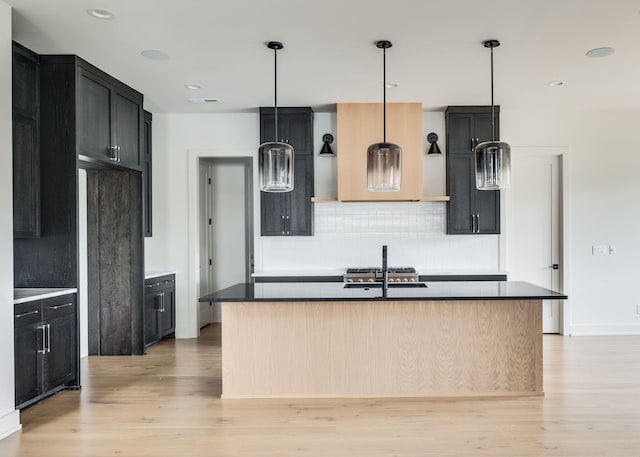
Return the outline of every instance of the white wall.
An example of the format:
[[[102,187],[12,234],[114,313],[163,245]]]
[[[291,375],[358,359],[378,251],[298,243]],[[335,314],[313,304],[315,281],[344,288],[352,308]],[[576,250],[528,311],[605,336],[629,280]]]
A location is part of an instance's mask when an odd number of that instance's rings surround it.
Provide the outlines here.
[[[198,315],[196,279],[198,268],[197,257],[191,259],[189,254],[190,244],[196,242],[192,234],[197,234],[195,218],[190,224],[190,214],[195,215],[197,167],[198,157],[255,157],[259,140],[258,114],[208,114],[192,115],[155,113],[153,122],[153,237],[145,239],[145,260],[147,269],[168,269],[176,272],[176,336],[180,338],[197,337]],[[254,201],[259,202],[259,188],[255,186]],[[254,162],[254,179],[257,179],[257,163]],[[260,209],[257,203],[254,214]]]
[[[640,216],[638,201],[640,193],[640,138],[636,130],[640,119],[640,110],[587,111],[578,109],[570,111],[537,111],[501,108],[501,137],[513,146],[567,146],[570,150],[569,190],[571,199],[569,211],[571,219],[570,233],[571,289],[569,293],[572,305],[571,334],[591,334],[640,333],[640,316],[637,312],[637,305],[640,301],[640,291],[637,287],[640,257],[640,237],[638,231]],[[595,244],[615,245],[618,253],[608,256],[592,256],[590,247]]]
[[[568,234],[571,270],[569,295],[572,306],[569,328],[573,334],[614,333],[640,333],[640,315],[636,313],[640,292],[635,286],[640,256],[640,238],[636,234],[640,221],[637,200],[640,190],[640,139],[634,128],[640,119],[640,111],[601,111],[567,110],[539,111],[506,108],[501,108],[501,137],[515,147],[566,147],[570,151],[568,161],[568,183],[571,199],[566,210],[572,223]],[[258,143],[258,116],[254,114],[154,115],[154,237],[147,240],[147,267],[177,269],[182,280],[178,279],[178,336],[194,336],[195,322],[195,296],[189,297],[187,287],[189,267],[189,205],[195,205],[189,199],[189,153],[194,157],[201,153],[210,156],[255,156]],[[360,263],[377,260],[379,244],[389,239],[386,235],[380,238],[370,234],[354,243],[352,235],[341,237],[324,233],[315,237],[267,238],[256,237],[256,270],[281,269],[285,257],[291,268],[311,268],[311,263],[329,268],[344,265],[346,259]],[[429,235],[425,234],[417,252],[425,252],[425,269],[442,266],[429,263],[429,252],[437,253],[434,257],[448,260],[447,269],[472,270],[501,267],[500,237],[447,236],[437,230]],[[335,159],[315,157],[315,192],[317,196],[335,197]],[[425,194],[444,194],[444,157],[425,157]],[[393,259],[395,264],[414,263],[416,241],[395,237],[390,243],[399,256]],[[335,113],[315,113],[315,150],[321,147],[323,133],[335,133]],[[440,136],[439,145],[444,152],[444,118],[442,112],[425,112],[424,117],[424,135],[433,130]],[[618,254],[594,258],[591,254],[592,244],[616,245]],[[255,191],[255,227],[259,227],[259,193]],[[310,257],[298,254],[304,250],[313,253]],[[473,245],[475,239],[484,244]],[[327,243],[334,247],[326,250]]]
[[[20,429],[19,414],[15,409],[14,373],[13,289],[13,225],[12,178],[12,105],[11,101],[12,79],[11,8],[0,0],[0,212],[3,216],[3,221],[0,225],[0,438]]]

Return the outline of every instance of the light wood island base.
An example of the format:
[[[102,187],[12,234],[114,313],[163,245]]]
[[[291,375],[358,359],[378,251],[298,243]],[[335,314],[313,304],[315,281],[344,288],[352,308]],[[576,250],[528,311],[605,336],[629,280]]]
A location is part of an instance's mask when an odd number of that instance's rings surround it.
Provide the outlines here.
[[[503,300],[469,301],[456,301],[234,302],[222,302],[222,398],[377,397],[470,397],[543,395],[542,354],[542,300]]]

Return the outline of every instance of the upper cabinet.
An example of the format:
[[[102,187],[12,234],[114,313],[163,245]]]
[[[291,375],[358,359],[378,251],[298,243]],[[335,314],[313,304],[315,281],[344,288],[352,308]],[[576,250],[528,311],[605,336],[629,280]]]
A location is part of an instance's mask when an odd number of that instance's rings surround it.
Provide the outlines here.
[[[13,43],[12,88],[12,120],[13,142],[13,216],[14,238],[38,238],[40,234],[40,193],[39,120],[39,63],[37,55],[17,43]]]
[[[77,69],[78,145],[78,154],[81,160],[108,162],[140,171],[142,165],[141,153],[143,146],[143,114],[142,105],[143,99],[141,94],[86,63],[78,59]]]
[[[475,180],[475,164],[474,149],[478,144],[492,139],[491,112],[491,106],[465,106],[461,107],[449,107],[446,112],[447,152],[447,193],[450,197],[447,207],[447,234],[500,234],[500,193],[496,190],[489,191],[476,189]],[[495,107],[496,139],[499,139],[499,107]]]
[[[423,164],[422,137],[422,105],[418,103],[386,103],[386,141],[399,145],[402,149],[402,175],[401,190],[397,192],[372,192],[367,189],[367,150],[370,145],[383,141],[383,103],[338,103],[337,108],[337,125],[338,201],[416,201],[421,200],[423,192],[422,183]]]
[[[261,192],[261,236],[311,236],[313,232],[313,215],[311,198],[313,194],[314,184],[313,137],[313,111],[307,107],[298,108],[278,108],[278,139],[274,138],[275,132],[275,117],[273,108],[260,108],[260,139],[261,143],[274,140],[287,142],[294,147],[294,189],[290,192],[275,193]]]

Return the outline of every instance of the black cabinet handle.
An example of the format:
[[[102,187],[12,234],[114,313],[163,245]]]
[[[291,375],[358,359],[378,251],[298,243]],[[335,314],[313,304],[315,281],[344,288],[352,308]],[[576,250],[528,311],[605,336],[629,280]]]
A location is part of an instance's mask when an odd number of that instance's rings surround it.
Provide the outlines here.
[[[555,263],[557,264],[553,264],[549,267],[552,268],[554,270],[558,270],[559,268],[559,264]]]
[[[46,325],[43,325],[38,327],[38,329],[42,331],[42,349],[40,349],[39,348],[38,353],[45,354],[46,352],[45,339],[46,341]]]

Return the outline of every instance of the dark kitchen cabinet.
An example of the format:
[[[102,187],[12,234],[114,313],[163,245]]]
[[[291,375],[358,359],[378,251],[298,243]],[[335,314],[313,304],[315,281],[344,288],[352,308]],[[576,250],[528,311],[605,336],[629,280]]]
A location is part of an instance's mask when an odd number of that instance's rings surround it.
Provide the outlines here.
[[[40,191],[39,118],[39,60],[36,54],[14,42],[13,47],[12,86],[12,121],[13,143],[13,226],[15,239],[40,238]]]
[[[143,189],[142,193],[143,203],[143,229],[145,237],[152,237],[152,115],[149,111],[144,111],[143,153],[142,160],[142,173]]]
[[[174,333],[175,331],[175,275],[174,274],[145,279],[145,348]]]
[[[140,171],[142,166],[143,130],[143,95],[76,56],[56,55],[40,56],[41,68],[47,67],[47,85],[52,85],[52,89],[61,94],[66,91],[70,97],[65,103],[74,103],[74,118],[68,119],[69,127],[74,129],[76,137],[76,146],[78,158],[88,167],[95,165],[117,166]],[[54,114],[59,115],[63,110],[57,110]]]
[[[313,231],[313,216],[311,198],[313,194],[314,169],[313,164],[313,111],[309,108],[278,108],[278,141],[284,141],[290,143],[293,147],[295,152],[294,161],[294,188],[293,192],[275,193],[261,192],[261,236],[311,236]],[[260,142],[275,141],[275,117],[273,108],[260,108]]]
[[[18,409],[29,405],[65,388],[76,388],[78,383],[77,369],[78,359],[76,299],[75,294],[63,295],[65,296],[37,300],[15,305],[14,323],[15,333],[15,402]]]
[[[451,199],[447,204],[447,234],[500,234],[500,191],[480,191],[475,188],[475,164],[474,149],[477,144],[492,140],[491,111],[491,106],[468,106],[466,107],[448,107],[446,111],[447,151],[447,194]],[[495,107],[496,139],[499,139],[499,107]]]

